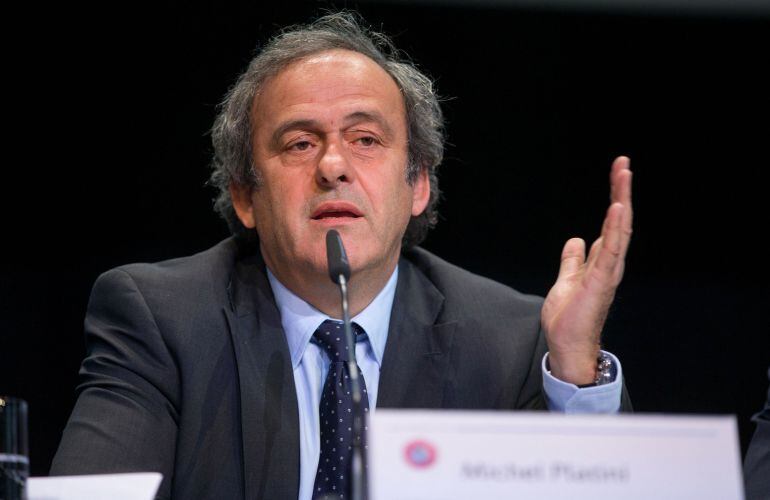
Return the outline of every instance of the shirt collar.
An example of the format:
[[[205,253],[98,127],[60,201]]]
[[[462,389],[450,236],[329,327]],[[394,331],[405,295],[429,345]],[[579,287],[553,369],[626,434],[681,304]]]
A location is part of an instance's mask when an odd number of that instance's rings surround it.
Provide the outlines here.
[[[320,311],[302,299],[287,288],[267,269],[267,274],[281,317],[281,321],[286,337],[294,370],[298,366],[314,332],[322,322],[328,319],[334,319]],[[367,307],[351,320],[361,326],[367,334],[377,365],[381,365],[389,327],[390,315],[395,295],[398,273],[398,265],[384,287]]]

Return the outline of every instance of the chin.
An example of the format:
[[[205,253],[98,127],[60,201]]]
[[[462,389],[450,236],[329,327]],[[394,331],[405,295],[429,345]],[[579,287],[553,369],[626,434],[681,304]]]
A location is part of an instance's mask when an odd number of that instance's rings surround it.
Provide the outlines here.
[[[381,252],[367,252],[364,250],[357,252],[352,252],[348,249],[348,256],[351,268],[351,273],[354,274],[369,271],[382,272],[383,268],[389,264],[390,260],[387,256]]]

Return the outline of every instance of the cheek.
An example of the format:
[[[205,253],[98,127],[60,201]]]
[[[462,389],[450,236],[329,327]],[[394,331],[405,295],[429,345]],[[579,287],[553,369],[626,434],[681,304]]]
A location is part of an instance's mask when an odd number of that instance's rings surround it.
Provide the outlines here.
[[[268,190],[266,182],[258,194],[259,200],[255,205],[257,207],[258,225],[277,234],[299,231],[303,217],[306,201],[298,187],[298,182],[288,183],[274,182]]]
[[[411,191],[406,183],[402,185],[395,185],[392,181],[388,190],[380,189],[378,192],[378,199],[372,200],[380,217],[378,232],[386,239],[391,238],[393,234],[401,231],[407,224],[411,216],[411,202],[412,198]]]
[[[295,212],[303,210],[311,193],[313,182],[312,172],[310,169],[301,167],[292,167],[282,163],[273,168],[276,172],[263,180],[264,187],[270,186],[269,199],[273,206],[276,213],[280,211],[291,211]]]

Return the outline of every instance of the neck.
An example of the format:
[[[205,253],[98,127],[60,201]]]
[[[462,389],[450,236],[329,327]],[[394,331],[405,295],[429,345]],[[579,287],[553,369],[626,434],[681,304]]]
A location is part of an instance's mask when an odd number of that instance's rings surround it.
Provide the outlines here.
[[[339,286],[332,282],[326,270],[310,272],[281,272],[281,269],[288,269],[284,266],[275,266],[265,258],[266,265],[277,279],[293,293],[304,300],[323,313],[333,318],[342,319],[341,299]],[[398,262],[398,255],[392,262],[369,269],[353,270],[347,284],[348,302],[350,317],[354,317],[362,311],[369,305],[385,286],[392,275]]]

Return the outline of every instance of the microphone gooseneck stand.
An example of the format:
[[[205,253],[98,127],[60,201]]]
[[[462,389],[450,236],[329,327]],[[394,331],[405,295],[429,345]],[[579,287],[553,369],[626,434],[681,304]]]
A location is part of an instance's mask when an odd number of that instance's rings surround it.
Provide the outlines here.
[[[353,430],[354,434],[351,470],[351,494],[352,500],[364,500],[366,487],[362,445],[364,434],[362,422],[363,418],[361,407],[362,394],[360,386],[358,368],[355,349],[356,344],[353,335],[348,306],[347,282],[350,276],[350,267],[340,234],[334,229],[328,231],[326,237],[327,257],[330,279],[340,287],[344,335],[349,354],[348,367],[350,375],[352,397],[354,402],[353,409]]]

